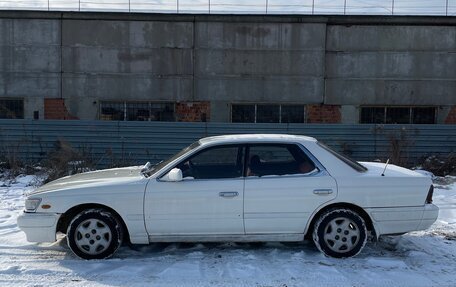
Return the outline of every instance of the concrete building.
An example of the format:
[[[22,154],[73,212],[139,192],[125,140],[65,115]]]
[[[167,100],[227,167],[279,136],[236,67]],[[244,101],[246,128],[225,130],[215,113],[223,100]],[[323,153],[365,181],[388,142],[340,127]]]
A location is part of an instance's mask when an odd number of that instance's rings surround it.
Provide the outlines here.
[[[456,17],[378,16],[309,16],[195,15],[0,11],[0,118],[108,120],[247,122],[348,123],[456,124]]]

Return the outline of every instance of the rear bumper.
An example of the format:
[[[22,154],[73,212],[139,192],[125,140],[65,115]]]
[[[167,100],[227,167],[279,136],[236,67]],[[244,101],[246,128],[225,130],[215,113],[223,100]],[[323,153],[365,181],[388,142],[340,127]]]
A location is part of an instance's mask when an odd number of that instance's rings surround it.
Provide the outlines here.
[[[366,209],[372,219],[374,227],[375,227],[377,236],[392,234],[399,234],[414,231],[428,229],[437,219],[439,211],[437,206],[433,204],[425,204],[424,206],[414,207],[403,207],[381,208],[372,208]]]
[[[52,242],[56,241],[56,226],[61,214],[43,213],[24,213],[18,217],[17,222],[20,229],[26,233],[27,241],[32,242]]]
[[[423,212],[423,216],[420,225],[418,226],[418,230],[423,230],[428,228],[437,220],[439,212],[439,208],[436,205],[432,204],[426,204],[424,209]]]

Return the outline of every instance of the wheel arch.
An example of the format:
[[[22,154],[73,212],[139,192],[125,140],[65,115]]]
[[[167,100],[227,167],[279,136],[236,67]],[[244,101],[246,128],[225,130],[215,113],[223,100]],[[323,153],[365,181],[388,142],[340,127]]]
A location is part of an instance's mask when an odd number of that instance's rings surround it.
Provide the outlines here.
[[[102,204],[92,203],[86,203],[84,204],[80,204],[72,207],[62,214],[59,219],[57,225],[56,232],[61,232],[65,234],[69,225],[74,217],[81,212],[88,209],[98,208],[103,209],[112,213],[121,224],[124,232],[123,237],[124,242],[130,242],[130,237],[128,229],[126,224],[122,216],[112,208],[108,206]]]
[[[345,208],[353,211],[360,215],[365,221],[367,230],[372,233],[374,239],[378,238],[377,237],[377,233],[371,217],[363,208],[357,205],[351,203],[343,202],[339,202],[333,203],[321,207],[318,211],[314,213],[306,227],[305,234],[305,239],[311,239],[315,223],[321,215],[325,212],[330,209]]]

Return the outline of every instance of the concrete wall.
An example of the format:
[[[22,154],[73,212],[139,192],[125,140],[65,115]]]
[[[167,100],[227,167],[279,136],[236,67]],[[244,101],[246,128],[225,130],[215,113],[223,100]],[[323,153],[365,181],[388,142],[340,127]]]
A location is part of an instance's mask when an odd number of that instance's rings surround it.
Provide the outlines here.
[[[41,19],[0,19],[0,97],[24,98],[25,117],[30,118],[37,109],[43,115],[43,101],[44,97],[60,97],[60,82],[61,74],[60,68],[61,64],[60,59],[61,48],[60,43],[60,24],[59,20]]]
[[[356,105],[360,104],[397,105],[439,105],[454,104],[456,96],[456,26],[412,26],[408,25],[394,26],[377,25],[373,26],[361,25],[347,26],[335,25],[328,27],[328,32],[326,62],[326,102],[332,104],[349,104]]]
[[[91,13],[14,12],[1,11],[0,16],[0,97],[20,97],[25,99],[25,118],[33,118],[33,111],[39,110],[42,118],[44,98],[63,98],[70,114],[82,119],[97,119],[100,100],[143,100],[187,102],[210,102],[211,121],[230,121],[230,104],[239,102],[322,104],[339,106],[343,123],[358,123],[360,105],[426,105],[439,106],[438,122],[443,122],[456,101],[456,19],[451,17],[317,16],[259,16],[175,15]]]
[[[185,22],[160,22],[85,20],[62,20],[62,33],[63,77],[64,97],[68,99],[69,110],[84,119],[93,119],[97,116],[98,101],[103,100],[129,99],[136,100],[155,100],[180,101],[192,98],[193,48],[193,23]]]
[[[264,23],[202,22],[196,23],[195,50],[195,99],[213,101],[213,107],[224,105],[224,110],[231,103],[253,102],[292,103],[322,103],[324,91],[325,24],[301,23]],[[214,120],[229,121],[229,113],[224,113],[223,117],[217,113],[220,117]]]

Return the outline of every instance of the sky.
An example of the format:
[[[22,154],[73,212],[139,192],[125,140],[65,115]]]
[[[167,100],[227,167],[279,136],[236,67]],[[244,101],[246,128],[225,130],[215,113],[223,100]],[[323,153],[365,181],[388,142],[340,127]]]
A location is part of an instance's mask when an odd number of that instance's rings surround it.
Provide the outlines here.
[[[0,9],[54,10],[67,11],[119,11],[130,12],[197,13],[262,14],[335,14],[392,15],[394,10],[394,15],[441,15],[456,16],[456,0],[243,0],[127,0],[0,0]]]

